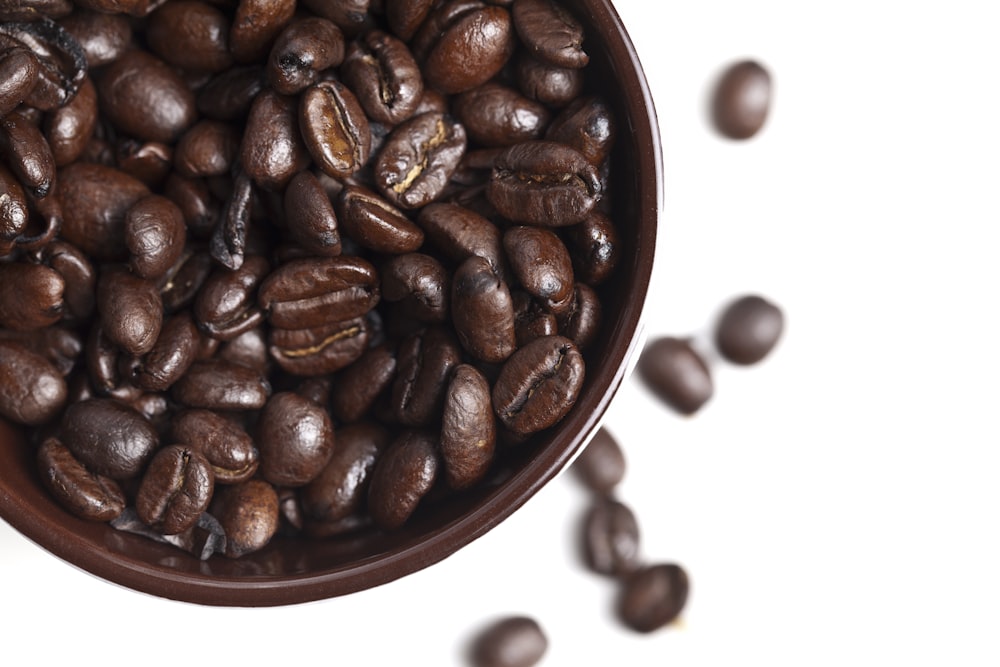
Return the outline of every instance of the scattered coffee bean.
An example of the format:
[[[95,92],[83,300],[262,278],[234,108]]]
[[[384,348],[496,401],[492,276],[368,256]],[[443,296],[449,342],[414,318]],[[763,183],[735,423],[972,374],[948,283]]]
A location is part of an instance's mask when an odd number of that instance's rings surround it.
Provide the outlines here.
[[[626,463],[624,452],[617,440],[607,428],[601,426],[572,464],[571,469],[587,488],[597,494],[610,495],[625,477]]]
[[[548,639],[538,622],[532,618],[524,616],[509,616],[496,621],[484,629],[475,637],[470,649],[470,662],[476,667],[531,667],[540,663],[548,648]]]
[[[710,369],[702,357],[687,340],[668,336],[664,336],[648,342],[642,352],[637,367],[641,377],[649,388],[668,405],[684,415],[693,415],[713,396],[714,387]]]
[[[611,576],[622,576],[636,569],[640,562],[640,537],[637,519],[631,509],[621,502],[610,498],[595,498],[584,518],[581,533],[584,557],[589,568],[599,574]]]
[[[751,138],[761,130],[766,121],[771,106],[772,86],[770,73],[764,66],[757,62],[749,60],[733,64],[725,70],[716,86],[713,102],[713,116],[716,127],[724,135],[732,139],[743,140]]]
[[[676,619],[685,607],[689,592],[689,580],[686,572],[680,565],[670,563],[643,566],[622,580],[618,603],[618,614],[623,623],[630,628],[641,633],[650,633],[667,625]]]
[[[727,360],[740,365],[751,365],[759,362],[767,356],[775,346],[780,338],[784,327],[784,317],[780,308],[763,297],[755,295],[748,295],[735,300],[726,307],[717,324],[715,341],[720,354]]]

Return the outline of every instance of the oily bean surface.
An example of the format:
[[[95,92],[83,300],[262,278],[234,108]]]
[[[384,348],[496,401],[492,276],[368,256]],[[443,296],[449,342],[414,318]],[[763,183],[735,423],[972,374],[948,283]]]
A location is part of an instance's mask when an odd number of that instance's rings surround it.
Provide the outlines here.
[[[471,364],[461,364],[455,367],[445,395],[440,437],[440,451],[448,485],[455,490],[469,488],[485,476],[494,458],[496,442],[496,421],[492,407],[489,380]]]
[[[172,421],[171,432],[174,441],[186,443],[201,453],[211,466],[216,483],[221,484],[235,484],[249,479],[257,470],[259,463],[259,454],[252,438],[240,425],[216,412],[202,409],[191,409],[180,412]]]
[[[55,438],[47,438],[39,447],[37,453],[37,465],[43,484],[61,505],[77,516],[88,520],[106,522],[112,520],[121,514],[126,505],[125,495],[118,483],[111,479],[91,472],[73,456],[72,452]]]
[[[363,508],[371,474],[376,462],[391,440],[390,431],[374,422],[360,422],[337,429],[336,446],[329,462],[317,476],[301,489],[300,496],[303,509],[308,515],[323,521],[337,521],[357,513]]]
[[[66,382],[56,367],[43,356],[14,341],[0,339],[0,415],[18,424],[39,425],[54,419],[66,403],[68,394]]]
[[[421,500],[431,489],[437,476],[439,464],[435,438],[428,433],[417,431],[406,431],[394,440],[378,459],[371,475],[367,500],[372,519],[382,528],[395,529],[403,525],[416,509]]]
[[[326,410],[308,399],[291,392],[281,392],[272,396],[262,410],[258,424],[256,441],[260,452],[260,472],[263,478],[277,486],[294,487],[305,485],[319,474],[329,461],[333,453],[335,440],[333,423]]]
[[[452,285],[452,319],[456,333],[464,349],[475,358],[490,363],[500,363],[507,359],[517,348],[514,306],[507,284],[497,276],[487,259],[472,255],[456,269]]]
[[[307,151],[320,169],[333,178],[346,179],[362,169],[369,160],[372,147],[372,133],[369,119],[355,94],[341,82],[332,80],[318,82],[306,89],[300,97],[298,110],[300,127]]]
[[[186,445],[176,445],[163,446],[150,461],[144,474],[136,496],[136,509],[139,517],[144,523],[166,535],[174,535],[182,532],[193,526],[202,512],[206,510],[211,499],[214,488],[214,477],[209,462],[196,450]]]
[[[219,522],[224,530],[226,537],[225,556],[232,558],[236,558],[259,550],[268,544],[277,531],[279,524],[279,503],[277,491],[271,484],[261,479],[254,478],[238,484],[220,487],[214,495],[209,511]]]
[[[536,339],[518,350],[505,362],[493,387],[492,394],[494,409],[501,422],[511,431],[519,435],[526,435],[546,429],[561,420],[575,404],[584,380],[585,366],[582,356],[572,341],[561,336],[555,335]]]
[[[379,152],[374,165],[374,177],[379,191],[392,203],[404,209],[417,209],[434,201],[442,191],[457,168],[466,148],[467,139],[464,127],[449,116],[441,113],[430,112],[409,119],[394,129]]]
[[[134,477],[140,473],[159,446],[159,437],[154,427],[141,413],[114,399],[94,398],[69,405],[63,415],[60,431],[60,439],[86,468],[97,474],[120,480]]]

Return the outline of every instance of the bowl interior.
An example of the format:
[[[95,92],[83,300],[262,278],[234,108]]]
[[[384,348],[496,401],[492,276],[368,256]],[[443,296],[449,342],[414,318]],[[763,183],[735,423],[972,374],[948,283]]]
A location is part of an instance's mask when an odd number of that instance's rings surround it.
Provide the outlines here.
[[[596,0],[562,0],[587,27],[585,48],[590,56],[589,91],[599,93],[615,109],[618,136],[612,159],[610,214],[620,233],[624,250],[615,276],[600,289],[604,313],[600,337],[586,352],[587,369],[585,387],[572,411],[558,426],[504,452],[502,461],[488,480],[467,492],[424,504],[402,529],[389,533],[368,529],[339,538],[315,539],[277,537],[264,550],[233,560],[216,555],[203,562],[180,549],[73,517],[54,502],[41,485],[24,432],[0,421],[0,515],[18,530],[54,554],[91,573],[124,586],[163,597],[210,605],[263,606],[297,603],[351,593],[391,581],[439,561],[500,523],[564,468],[595,429],[625,375],[640,340],[640,318],[651,274],[659,205],[662,195],[659,139],[652,102],[639,62],[617,14],[609,2]]]

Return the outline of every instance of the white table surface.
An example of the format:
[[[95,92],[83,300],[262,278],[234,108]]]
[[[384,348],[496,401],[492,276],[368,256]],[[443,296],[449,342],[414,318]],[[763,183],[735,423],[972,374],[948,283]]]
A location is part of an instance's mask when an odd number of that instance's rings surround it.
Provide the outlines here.
[[[561,476],[500,527],[439,564],[390,585],[339,599],[272,609],[218,609],[167,601],[111,585],[54,558],[0,522],[0,631],[6,655],[37,656],[47,664],[91,664],[101,655],[152,665],[200,664],[463,665],[462,645],[484,623],[504,613],[528,614],[539,620],[551,640],[544,665],[963,665],[1000,665],[1000,548],[996,517],[1000,507],[998,294],[1000,231],[1000,5],[990,0],[944,2],[848,0],[836,3],[747,0],[676,2],[618,0],[619,11],[641,57],[657,104],[665,149],[666,202],[647,314],[648,336],[704,332],[723,302],[754,291],[779,302],[787,314],[787,333],[771,358],[751,369],[716,366],[716,397],[696,418],[682,419],[655,401],[632,376],[613,403],[604,422],[625,447],[630,469],[619,495],[638,515],[648,560],[681,562],[692,578],[691,599],[680,624],[646,637],[624,630],[612,616],[613,585],[581,568],[572,540],[587,498],[571,476]],[[706,96],[721,67],[744,56],[762,60],[775,76],[775,101],[767,127],[755,139],[740,144],[718,138],[705,119]]]

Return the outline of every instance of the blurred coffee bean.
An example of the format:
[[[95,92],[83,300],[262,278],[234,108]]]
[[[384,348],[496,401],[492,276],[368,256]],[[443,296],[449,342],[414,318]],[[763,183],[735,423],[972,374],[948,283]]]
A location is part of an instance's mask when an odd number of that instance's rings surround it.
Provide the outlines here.
[[[222,11],[208,3],[194,0],[174,0],[167,2],[151,13],[146,24],[145,36],[149,47],[155,54],[170,64],[182,69],[207,72],[219,72],[231,67],[233,60],[229,50],[229,39],[230,21]]]
[[[239,0],[231,26],[229,37],[230,50],[237,62],[244,63],[258,61],[266,57],[276,38],[293,17],[296,9],[296,0]]]
[[[516,61],[516,79],[519,90],[528,97],[550,107],[559,108],[568,104],[583,92],[583,69],[554,66],[537,59],[524,52]]]
[[[670,563],[643,566],[622,580],[618,603],[618,614],[621,621],[628,627],[640,633],[654,632],[675,620],[683,610],[686,604],[689,592],[689,580],[686,572],[680,565]]]
[[[640,376],[648,387],[663,401],[681,414],[688,415],[694,414],[712,397],[714,390],[711,372],[705,361],[687,340],[665,336],[649,341],[641,353],[637,366]]]
[[[121,14],[106,13],[77,7],[73,12],[57,21],[80,45],[89,68],[94,68],[109,64],[122,56],[132,43],[132,33],[129,19]]]
[[[62,315],[64,307],[65,280],[57,271],[44,265],[21,262],[0,263],[0,326],[17,331],[28,331],[42,328],[58,322]]]
[[[597,574],[620,577],[634,571],[640,565],[640,533],[637,520],[631,509],[621,502],[607,497],[595,497],[584,517],[581,528],[581,541],[584,559],[588,567]]]
[[[540,663],[548,648],[548,639],[538,622],[532,618],[524,616],[508,616],[495,621],[480,631],[473,640],[470,649],[470,663],[476,667],[531,667]]]
[[[610,495],[624,478],[626,470],[626,463],[624,453],[619,443],[607,428],[601,426],[572,464],[571,469],[589,490],[597,494]]]
[[[715,342],[721,355],[730,362],[742,365],[752,365],[764,359],[776,345],[780,338],[784,327],[784,314],[777,305],[758,295],[746,295],[731,302],[724,310],[716,326]]]
[[[197,110],[209,119],[224,121],[232,121],[244,118],[256,96],[265,86],[263,66],[254,64],[235,67],[222,71],[210,80],[197,92],[196,101]]]
[[[716,129],[726,137],[737,140],[749,139],[758,133],[765,124],[770,108],[772,87],[771,76],[767,69],[758,62],[748,60],[731,64],[722,74],[714,92],[712,112]]]
[[[203,120],[196,123],[182,135],[175,149],[173,158],[175,168],[180,175],[189,178],[228,175],[239,153],[240,135],[234,126],[221,121]]]
[[[43,17],[35,21],[25,22],[0,22],[0,44],[25,47],[32,51],[38,62],[38,72],[35,83],[28,92],[24,100],[26,105],[42,111],[52,111],[69,103],[76,94],[87,73],[87,63],[85,53],[75,38],[51,18]]]
[[[82,83],[76,96],[67,104],[53,111],[46,116],[43,125],[44,135],[51,149],[56,167],[62,167],[74,162],[82,156],[88,142],[92,136],[98,120],[97,93],[91,79],[87,76]]]

